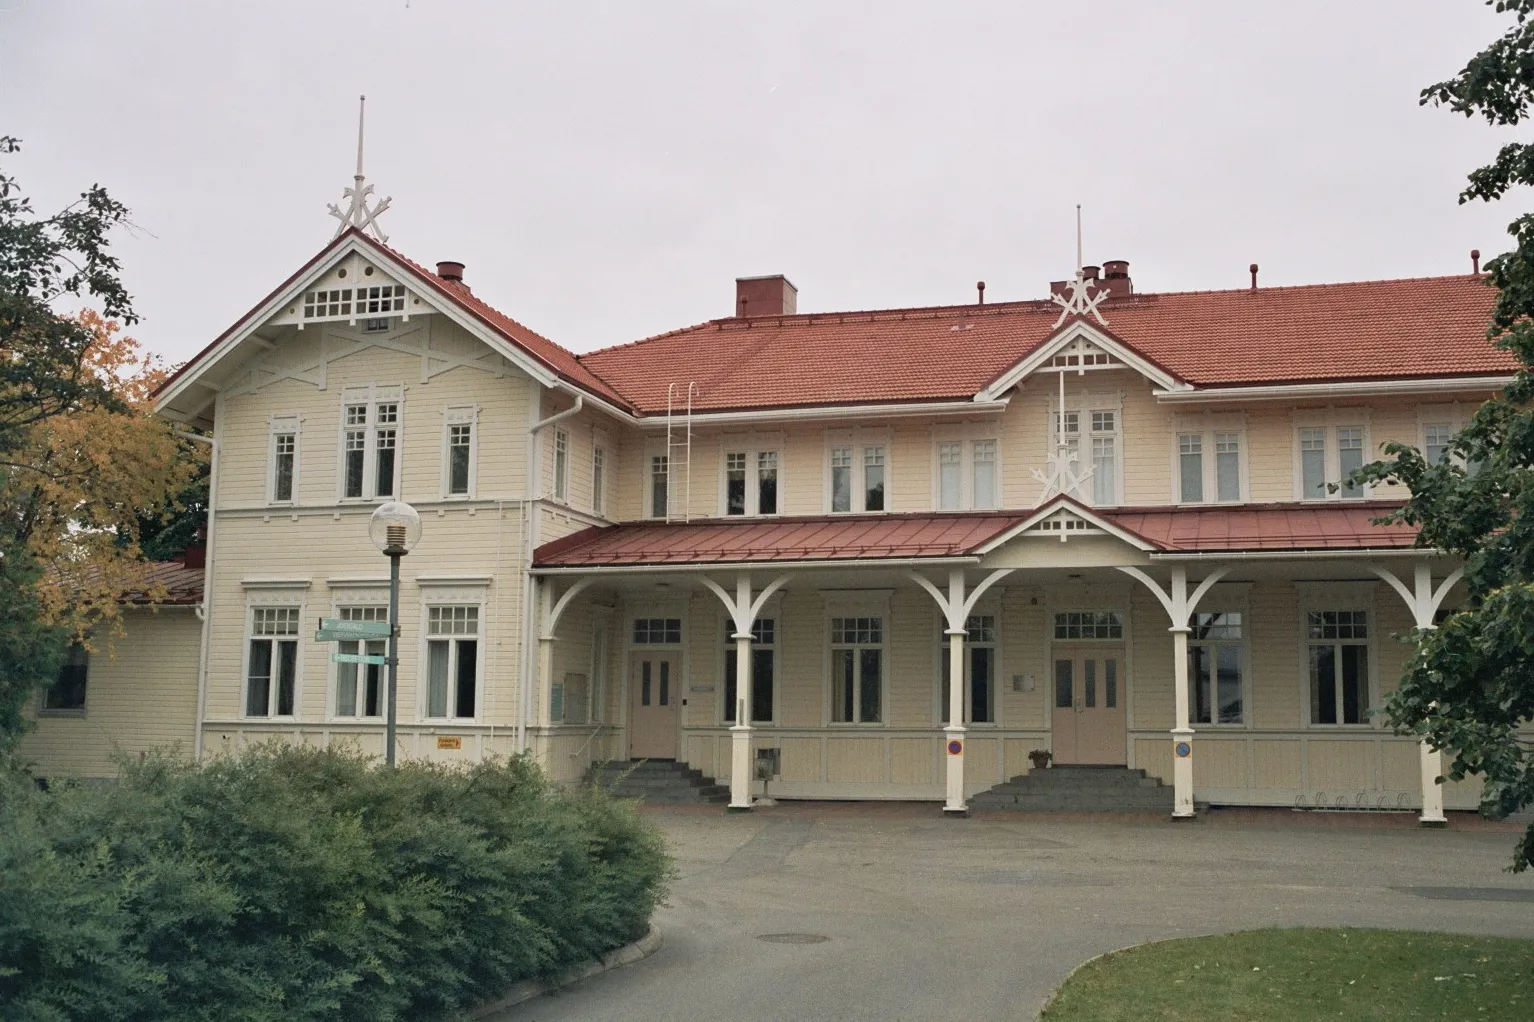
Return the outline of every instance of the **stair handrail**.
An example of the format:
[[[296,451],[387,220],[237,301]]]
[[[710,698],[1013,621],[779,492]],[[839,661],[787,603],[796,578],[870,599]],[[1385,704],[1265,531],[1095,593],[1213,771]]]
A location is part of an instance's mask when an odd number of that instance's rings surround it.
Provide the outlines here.
[[[592,731],[583,745],[576,751],[569,754],[571,758],[578,758],[587,751],[597,735],[606,725],[599,723],[594,726]]]

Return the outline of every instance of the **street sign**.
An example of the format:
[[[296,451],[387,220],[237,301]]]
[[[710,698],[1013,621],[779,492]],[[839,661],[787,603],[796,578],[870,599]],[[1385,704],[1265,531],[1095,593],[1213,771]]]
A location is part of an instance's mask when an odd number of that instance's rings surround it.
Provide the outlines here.
[[[386,665],[388,657],[382,655],[338,653],[332,653],[332,662],[374,665]]]
[[[340,619],[321,619],[320,626],[315,638],[317,642],[356,641],[388,638],[392,631],[390,623],[385,621],[346,620]]]

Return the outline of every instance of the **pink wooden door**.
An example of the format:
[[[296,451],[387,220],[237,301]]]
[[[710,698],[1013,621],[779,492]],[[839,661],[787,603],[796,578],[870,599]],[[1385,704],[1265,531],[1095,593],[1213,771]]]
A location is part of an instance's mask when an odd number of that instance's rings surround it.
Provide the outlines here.
[[[1052,660],[1052,741],[1054,762],[1061,764],[1106,765],[1123,765],[1127,763],[1127,740],[1124,688],[1123,651],[1117,648],[1056,648]]]
[[[630,739],[630,756],[634,758],[675,759],[677,755],[681,691],[680,662],[678,654],[639,651],[632,654],[629,687],[628,727]]]

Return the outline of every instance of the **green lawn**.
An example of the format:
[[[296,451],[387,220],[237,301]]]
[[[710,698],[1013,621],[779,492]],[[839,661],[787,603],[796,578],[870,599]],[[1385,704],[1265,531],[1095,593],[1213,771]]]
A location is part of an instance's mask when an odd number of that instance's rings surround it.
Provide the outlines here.
[[[1212,1020],[1250,1022],[1331,1018],[1396,1020],[1421,1019],[1529,1020],[1534,1017],[1534,940],[1364,929],[1275,929],[1147,944],[1105,956],[1080,969],[1067,981],[1042,1018],[1052,1022],[1115,1022],[1121,1020]]]

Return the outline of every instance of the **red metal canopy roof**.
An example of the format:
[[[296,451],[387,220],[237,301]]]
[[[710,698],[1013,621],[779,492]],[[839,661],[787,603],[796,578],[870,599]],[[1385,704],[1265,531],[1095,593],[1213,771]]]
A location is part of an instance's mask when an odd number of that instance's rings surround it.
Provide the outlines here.
[[[534,567],[635,567],[658,565],[937,558],[971,556],[990,541],[1027,521],[1036,511],[1022,512],[825,516],[767,520],[711,519],[687,523],[638,522],[587,529],[536,549]],[[1214,508],[1128,508],[1087,512],[1141,537],[1165,552],[1292,550],[1360,550],[1409,547],[1415,542],[1415,529],[1404,526],[1378,526],[1371,522],[1396,505],[1379,502],[1255,505]]]

